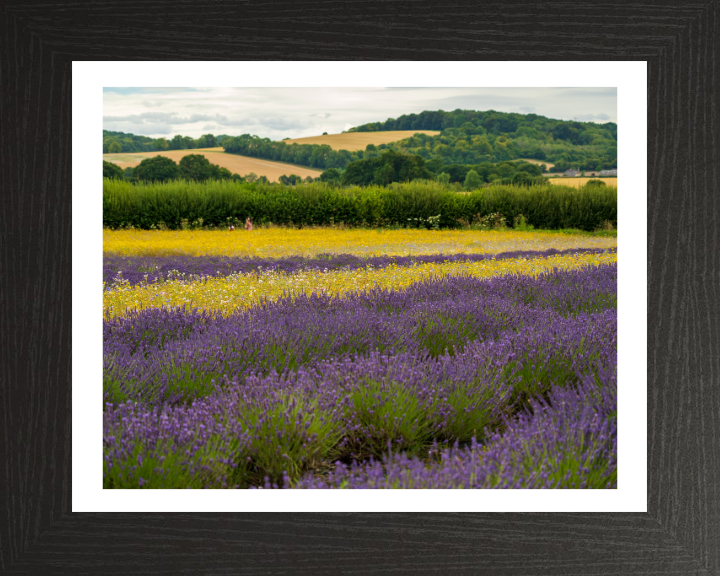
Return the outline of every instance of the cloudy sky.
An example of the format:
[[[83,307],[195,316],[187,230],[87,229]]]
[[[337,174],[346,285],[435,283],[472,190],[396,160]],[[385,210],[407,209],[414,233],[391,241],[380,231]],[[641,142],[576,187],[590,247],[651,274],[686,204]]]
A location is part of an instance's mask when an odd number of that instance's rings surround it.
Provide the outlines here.
[[[598,122],[617,121],[617,88],[114,88],[103,88],[103,129],[156,137],[170,137],[180,134],[196,138],[206,133],[236,135],[247,133],[276,140],[340,132],[354,126],[427,110],[451,111],[456,109],[491,110],[506,112],[533,113],[556,119]]]

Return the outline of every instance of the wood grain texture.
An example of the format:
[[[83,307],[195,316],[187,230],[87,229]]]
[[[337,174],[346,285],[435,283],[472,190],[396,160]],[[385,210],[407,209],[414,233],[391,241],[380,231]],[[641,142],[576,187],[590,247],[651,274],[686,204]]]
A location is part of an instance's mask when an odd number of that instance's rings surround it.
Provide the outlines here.
[[[720,25],[717,1],[680,3],[670,1],[507,3],[448,2],[298,2],[293,1],[114,1],[6,3],[0,9],[0,185],[4,201],[0,216],[0,435],[0,574],[314,574],[711,575],[720,574],[720,245],[718,238],[720,185]],[[72,60],[166,60],[647,60],[649,73],[648,236],[648,514],[71,514],[71,370],[71,145],[70,116]]]

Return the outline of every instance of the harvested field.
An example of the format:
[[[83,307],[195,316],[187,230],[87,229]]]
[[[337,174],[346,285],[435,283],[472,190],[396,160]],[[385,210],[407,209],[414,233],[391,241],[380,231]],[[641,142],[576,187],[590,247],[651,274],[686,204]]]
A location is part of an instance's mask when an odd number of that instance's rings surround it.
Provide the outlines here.
[[[613,187],[617,188],[617,178],[605,178],[571,177],[558,177],[554,178],[548,178],[548,182],[552,184],[577,187],[583,186],[590,180],[601,180],[609,187]]]
[[[408,130],[406,131],[366,132],[356,133],[332,134],[319,136],[300,138],[296,139],[282,140],[287,144],[297,143],[300,144],[307,144],[328,145],[335,150],[346,150],[351,151],[364,150],[368,144],[380,145],[395,142],[412,136],[417,133],[420,133],[434,136],[440,133],[439,131],[417,130]]]
[[[317,177],[323,172],[316,170],[298,167],[290,164],[224,153],[222,146],[216,148],[139,153],[113,154],[104,154],[102,159],[117,164],[120,168],[135,167],[144,159],[160,155],[167,157],[179,163],[182,157],[191,154],[202,154],[212,163],[228,169],[232,172],[244,176],[252,172],[259,176],[264,175],[272,182],[276,182],[283,175],[295,174],[304,178],[308,176]]]

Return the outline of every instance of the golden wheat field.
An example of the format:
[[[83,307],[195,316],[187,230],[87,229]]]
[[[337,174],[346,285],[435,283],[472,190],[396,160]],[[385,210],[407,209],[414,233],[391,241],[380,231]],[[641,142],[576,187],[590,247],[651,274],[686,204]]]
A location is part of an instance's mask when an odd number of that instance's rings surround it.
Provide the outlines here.
[[[191,154],[202,154],[212,163],[228,169],[232,172],[244,176],[252,172],[259,176],[265,175],[271,182],[275,182],[283,175],[295,174],[304,178],[308,176],[317,177],[323,172],[317,170],[298,167],[294,165],[224,153],[222,147],[205,149],[181,150],[158,152],[107,154],[102,155],[104,160],[114,163],[123,169],[127,167],[135,167],[144,159],[160,155],[168,157],[178,163],[182,157]]]
[[[580,187],[586,184],[590,180],[601,180],[609,187],[618,187],[617,178],[600,178],[578,177],[559,177],[555,178],[548,178],[548,183],[567,186]]]
[[[412,136],[417,133],[425,134],[434,136],[440,133],[439,131],[419,130],[408,130],[406,131],[364,132],[354,133],[332,134],[325,135],[285,140],[282,140],[287,144],[297,143],[300,144],[309,144],[328,145],[335,150],[346,150],[351,151],[364,150],[368,144],[380,145],[395,142]]]

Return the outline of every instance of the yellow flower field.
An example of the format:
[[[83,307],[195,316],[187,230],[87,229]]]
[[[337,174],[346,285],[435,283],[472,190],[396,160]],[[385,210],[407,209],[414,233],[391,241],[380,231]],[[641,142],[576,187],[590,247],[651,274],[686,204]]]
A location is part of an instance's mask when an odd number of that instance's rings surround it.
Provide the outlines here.
[[[103,230],[103,253],[127,256],[166,256],[181,255],[234,256],[276,258],[294,255],[311,256],[323,253],[362,255],[366,256],[471,253],[497,253],[511,251],[540,251],[552,248],[560,250],[575,248],[617,248],[617,238],[597,237],[551,233],[503,231],[453,230],[430,231],[414,229],[392,230],[371,230],[320,228],[301,229],[269,228],[247,232],[243,230],[230,231],[153,231],[131,230],[119,231]]]
[[[104,292],[103,311],[105,318],[125,315],[128,310],[167,306],[185,306],[217,311],[227,315],[265,300],[274,300],[285,294],[293,295],[315,293],[338,295],[378,287],[389,289],[399,289],[421,280],[455,274],[486,278],[509,274],[524,274],[533,276],[553,268],[574,269],[589,265],[599,265],[618,261],[616,252],[595,254],[574,254],[544,258],[489,260],[477,262],[451,262],[439,264],[420,264],[408,267],[390,266],[378,269],[369,268],[346,271],[307,271],[290,275],[284,273],[238,274],[221,278],[210,278],[197,281],[173,280],[156,284],[120,287]],[[511,233],[495,233],[499,235],[505,234],[506,242],[518,241],[518,236]],[[501,249],[529,250],[523,243],[523,248],[515,247]],[[185,240],[193,233],[186,233]],[[556,246],[544,246],[541,250]]]

